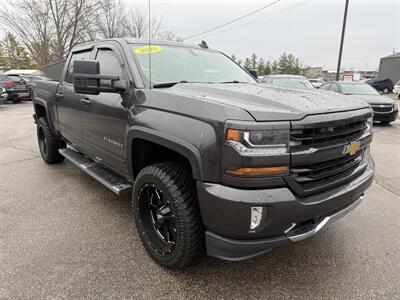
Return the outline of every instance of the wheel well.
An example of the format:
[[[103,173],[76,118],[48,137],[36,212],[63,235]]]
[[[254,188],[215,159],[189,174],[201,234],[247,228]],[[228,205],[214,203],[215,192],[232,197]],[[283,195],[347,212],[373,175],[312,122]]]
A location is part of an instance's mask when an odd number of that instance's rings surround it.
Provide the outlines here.
[[[45,108],[41,105],[37,104],[35,104],[35,113],[38,120],[40,118],[46,116],[46,112]]]
[[[134,177],[145,167],[156,163],[168,161],[176,161],[189,168],[191,173],[193,175],[191,165],[188,159],[179,153],[175,151],[165,147],[152,142],[147,141],[142,139],[134,139],[132,146],[132,155],[133,169]]]

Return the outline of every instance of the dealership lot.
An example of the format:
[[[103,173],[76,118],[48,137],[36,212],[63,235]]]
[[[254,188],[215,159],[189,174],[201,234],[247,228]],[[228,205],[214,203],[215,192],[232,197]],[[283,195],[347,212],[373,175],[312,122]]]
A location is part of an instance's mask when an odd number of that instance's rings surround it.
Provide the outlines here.
[[[31,103],[23,102],[18,104],[0,105],[0,299],[18,298],[22,299],[65,298],[238,298],[265,297],[288,298],[398,298],[400,293],[400,165],[400,119],[390,126],[375,125],[375,134],[372,149],[377,169],[374,183],[367,193],[363,203],[358,209],[309,240],[275,249],[270,253],[244,262],[232,263],[206,258],[198,265],[180,272],[172,272],[161,268],[148,257],[140,242],[131,219],[130,197],[119,198],[67,161],[60,165],[47,165],[40,159],[32,116],[33,111]]]

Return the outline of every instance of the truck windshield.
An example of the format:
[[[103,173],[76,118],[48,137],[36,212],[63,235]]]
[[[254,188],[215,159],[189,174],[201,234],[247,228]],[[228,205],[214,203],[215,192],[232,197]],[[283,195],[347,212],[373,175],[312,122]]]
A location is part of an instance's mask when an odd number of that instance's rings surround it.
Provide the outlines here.
[[[200,49],[185,47],[158,45],[145,46],[143,45],[134,45],[132,48],[133,53],[136,57],[147,81],[150,82],[150,71],[151,73],[151,84],[160,87],[168,87],[170,83],[188,82],[195,83],[224,83],[233,82],[256,83],[252,76],[247,73],[230,59],[221,53],[205,49]],[[151,71],[149,65],[149,54],[151,54]]]

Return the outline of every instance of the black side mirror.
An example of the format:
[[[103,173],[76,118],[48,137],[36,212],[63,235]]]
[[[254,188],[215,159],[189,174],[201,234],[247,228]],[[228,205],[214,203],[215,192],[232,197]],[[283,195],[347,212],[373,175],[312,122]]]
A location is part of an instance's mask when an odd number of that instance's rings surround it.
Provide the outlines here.
[[[128,82],[124,80],[120,80],[119,76],[103,75],[100,74],[100,62],[93,60],[75,60],[73,67],[74,89],[75,93],[81,94],[85,94],[98,95],[100,92],[117,93],[128,89]]]
[[[252,69],[250,70],[249,71],[250,75],[251,75],[256,79],[258,79],[258,74],[257,70],[253,69]]]

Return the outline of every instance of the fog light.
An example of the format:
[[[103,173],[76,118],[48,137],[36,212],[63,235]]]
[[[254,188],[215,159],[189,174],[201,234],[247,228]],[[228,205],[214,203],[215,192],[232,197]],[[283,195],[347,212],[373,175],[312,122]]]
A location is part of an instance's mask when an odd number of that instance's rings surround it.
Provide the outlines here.
[[[263,211],[263,207],[259,206],[255,207],[251,207],[250,212],[251,212],[250,217],[250,230],[253,230],[259,226],[261,222],[262,218]]]

